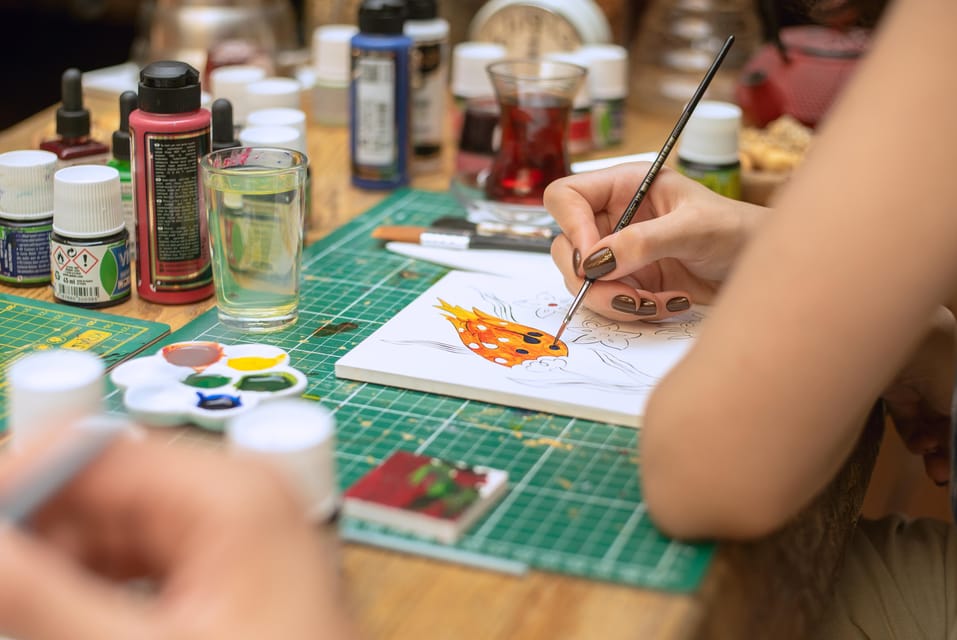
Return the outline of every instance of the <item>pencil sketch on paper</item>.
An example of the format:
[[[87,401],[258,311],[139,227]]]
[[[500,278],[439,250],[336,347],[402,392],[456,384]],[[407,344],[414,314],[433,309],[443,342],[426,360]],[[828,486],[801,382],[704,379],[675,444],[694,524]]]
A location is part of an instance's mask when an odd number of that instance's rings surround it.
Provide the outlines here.
[[[572,298],[563,288],[481,274],[451,272],[345,356],[336,365],[337,376],[636,426],[640,423],[645,400],[656,383],[685,352],[705,314],[695,309],[672,321],[657,323],[621,323],[581,309],[565,332],[566,341],[556,341],[553,333]]]

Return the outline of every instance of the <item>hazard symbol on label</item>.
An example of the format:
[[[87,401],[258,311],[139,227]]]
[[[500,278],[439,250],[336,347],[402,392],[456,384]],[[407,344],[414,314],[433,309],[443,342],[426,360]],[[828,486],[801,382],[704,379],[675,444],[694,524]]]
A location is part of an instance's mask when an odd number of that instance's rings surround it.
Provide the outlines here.
[[[83,249],[73,260],[80,269],[85,273],[89,273],[94,268],[95,268],[99,261],[97,257],[87,249]]]
[[[68,262],[68,258],[65,252],[62,247],[58,246],[53,254],[53,259],[57,266],[61,268]]]

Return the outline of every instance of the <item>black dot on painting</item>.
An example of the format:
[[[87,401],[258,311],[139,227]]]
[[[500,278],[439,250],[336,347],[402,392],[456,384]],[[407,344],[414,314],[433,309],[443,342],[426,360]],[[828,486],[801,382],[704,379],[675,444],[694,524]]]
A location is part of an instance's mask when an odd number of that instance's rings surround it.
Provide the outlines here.
[[[560,346],[556,344],[553,344],[548,347],[551,350],[558,350],[561,348]]]
[[[525,343],[532,344],[536,345],[541,343],[541,341],[536,338],[529,335],[524,335],[523,339]],[[537,334],[540,335],[542,334]]]
[[[520,349],[516,349],[516,353],[523,355],[527,355],[529,352],[528,350],[519,348]]]
[[[539,332],[531,331],[527,333],[527,335],[535,337],[541,337],[543,334]]]

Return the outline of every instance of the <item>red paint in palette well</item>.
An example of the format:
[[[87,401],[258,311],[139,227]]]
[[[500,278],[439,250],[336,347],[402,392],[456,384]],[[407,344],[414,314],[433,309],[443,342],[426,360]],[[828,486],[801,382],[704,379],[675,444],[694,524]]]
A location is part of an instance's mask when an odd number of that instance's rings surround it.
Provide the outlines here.
[[[223,346],[217,343],[197,341],[171,344],[163,348],[161,352],[163,357],[171,364],[201,369],[207,367],[223,357]]]
[[[446,520],[454,520],[479,498],[467,504],[463,504],[453,515],[443,513],[444,507],[442,501],[434,500],[419,508],[415,507],[414,503],[425,499],[435,479],[431,474],[418,484],[414,484],[412,480],[416,471],[426,465],[432,465],[433,458],[404,451],[397,451],[377,468],[371,471],[345,492],[345,497],[374,503],[388,507],[402,509]],[[462,489],[472,488],[479,489],[486,481],[487,475],[465,467],[458,467],[454,477],[455,484]]]

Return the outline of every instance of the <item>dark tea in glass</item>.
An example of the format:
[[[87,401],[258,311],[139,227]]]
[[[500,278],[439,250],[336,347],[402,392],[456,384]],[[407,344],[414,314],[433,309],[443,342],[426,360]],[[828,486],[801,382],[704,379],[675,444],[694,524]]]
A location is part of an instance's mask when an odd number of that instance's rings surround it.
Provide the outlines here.
[[[500,144],[485,183],[485,195],[490,200],[541,207],[543,192],[549,183],[570,173],[567,149],[568,119],[573,97],[585,75],[584,67],[562,62],[543,60],[512,60],[493,63],[488,68],[500,107]]]
[[[569,162],[566,147],[567,129],[570,103],[549,95],[529,95],[520,100],[513,98],[501,102],[499,150],[492,164],[486,183],[486,198],[493,200],[541,206],[544,189],[551,181],[569,174]]]

